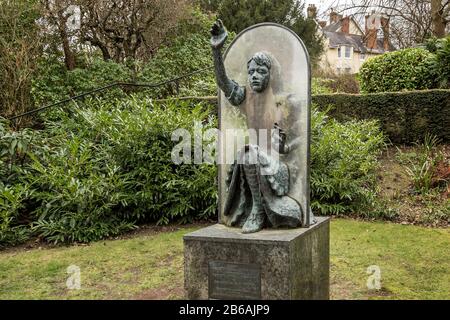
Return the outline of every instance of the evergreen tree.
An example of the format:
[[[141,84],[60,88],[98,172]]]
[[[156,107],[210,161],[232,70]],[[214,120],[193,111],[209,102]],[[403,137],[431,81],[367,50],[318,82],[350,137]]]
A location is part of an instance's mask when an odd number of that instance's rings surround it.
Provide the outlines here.
[[[194,0],[193,2],[194,4],[199,6],[203,11],[208,12],[217,12],[222,1],[223,0]]]

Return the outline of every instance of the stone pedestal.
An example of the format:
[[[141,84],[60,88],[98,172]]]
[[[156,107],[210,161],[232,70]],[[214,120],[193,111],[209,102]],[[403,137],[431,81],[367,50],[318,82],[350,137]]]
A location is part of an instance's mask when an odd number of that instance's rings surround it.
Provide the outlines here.
[[[282,299],[286,300],[295,299],[329,299],[329,218],[316,217],[317,223],[309,228],[285,229],[270,229],[251,234],[242,234],[239,228],[231,228],[218,224],[184,235],[185,274],[185,286],[188,299]]]

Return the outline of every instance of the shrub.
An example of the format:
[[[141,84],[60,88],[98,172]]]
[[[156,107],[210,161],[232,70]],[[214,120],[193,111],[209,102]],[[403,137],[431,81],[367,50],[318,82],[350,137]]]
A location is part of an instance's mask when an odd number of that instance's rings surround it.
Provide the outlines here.
[[[313,95],[322,94],[326,94],[331,93],[329,86],[330,79],[316,78],[312,78],[311,85],[311,92]]]
[[[86,62],[82,67],[77,68],[72,71],[67,71],[63,63],[54,57],[49,57],[40,63],[39,68],[39,75],[33,79],[33,84],[32,91],[35,104],[39,106],[53,103],[115,82],[130,82],[131,78],[131,71],[125,65],[110,61],[105,61],[98,57],[94,57],[91,62]],[[120,88],[96,95],[96,97],[103,96],[108,99],[111,98],[123,96],[121,89]]]
[[[418,153],[413,155],[411,158],[405,157],[401,150],[399,150],[399,158],[406,158],[406,173],[410,176],[413,186],[414,191],[423,195],[427,195],[436,184],[438,185],[440,181],[435,178],[439,178],[438,171],[438,166],[443,163],[444,157],[443,153],[437,150],[437,146],[439,142],[436,137],[426,133],[423,144],[418,145]]]
[[[111,146],[115,161],[130,183],[127,190],[129,197],[128,204],[132,209],[130,213],[136,218],[159,223],[167,223],[174,220],[185,222],[207,217],[215,212],[216,189],[213,183],[216,169],[206,164],[198,165],[176,165],[172,162],[171,151],[176,143],[171,140],[173,131],[180,128],[185,128],[193,135],[194,122],[202,122],[205,130],[215,126],[216,120],[210,116],[211,109],[201,104],[193,105],[188,103],[174,102],[168,102],[164,104],[153,104],[149,99],[141,101],[135,100],[130,101],[125,108],[121,107],[106,111],[102,111],[86,115],[84,119],[90,119],[92,129],[102,138],[103,142]]]
[[[333,107],[329,113],[331,116],[340,121],[345,121],[353,119],[377,119],[386,135],[395,143],[410,144],[422,140],[426,132],[436,135],[442,142],[450,141],[450,90],[436,90],[387,93],[379,93],[358,95],[344,94],[332,94],[316,95],[312,97],[313,102],[316,103],[321,110],[327,110],[331,104]]]
[[[57,242],[87,242],[119,234],[145,222],[154,222],[161,224],[177,221],[183,223],[199,219],[206,219],[216,214],[217,202],[216,166],[207,164],[193,165],[189,164],[175,165],[171,158],[171,150],[177,142],[171,140],[174,129],[185,128],[193,135],[193,126],[195,121],[203,123],[203,130],[216,127],[217,121],[211,106],[186,102],[170,101],[164,104],[157,104],[149,100],[135,97],[106,103],[102,100],[88,100],[83,109],[75,109],[68,113],[57,111],[57,120],[47,120],[43,131],[28,131],[34,135],[33,145],[15,179],[6,181],[0,190],[1,242],[12,243],[29,235],[30,231],[48,241]],[[311,177],[312,207],[323,214],[344,214],[369,205],[373,199],[375,159],[383,138],[374,121],[356,121],[341,123],[327,117],[323,112],[313,109],[312,124]]]
[[[433,75],[435,75],[438,86],[442,88],[450,88],[450,36],[443,39],[436,40],[434,46],[435,46],[433,51],[435,55],[430,64],[430,69]]]
[[[352,121],[340,123],[333,119],[328,119],[325,113],[313,107],[312,117],[311,166],[311,206],[322,214],[328,215],[341,214],[352,212],[358,215],[364,215],[364,210],[374,204],[376,180],[375,171],[377,167],[377,157],[384,143],[383,136],[376,121]]]
[[[25,200],[31,196],[30,190],[28,190],[28,186],[17,184],[13,186],[7,186],[0,184],[0,247],[8,245],[14,245],[26,241],[29,237],[31,232],[29,226],[24,221],[20,221],[20,217],[23,209]]]
[[[385,92],[391,92],[409,90],[415,90],[430,89],[435,87],[435,80],[429,69],[429,63],[433,58],[433,54],[424,49],[418,48],[409,48],[384,54],[369,59],[360,67],[359,79],[362,92],[366,93]]]
[[[330,74],[323,78],[312,78],[312,94],[315,95],[319,94],[338,93],[359,93],[359,84],[355,74],[346,74],[338,75]]]
[[[47,141],[54,146],[42,152],[39,159],[35,157],[32,166],[35,174],[30,178],[32,186],[37,189],[34,198],[38,205],[33,212],[36,221],[33,228],[36,233],[50,241],[59,242],[82,242],[91,241],[118,234],[133,227],[133,223],[122,219],[118,209],[122,201],[126,200],[126,195],[123,191],[127,180],[120,175],[119,168],[109,161],[110,157],[106,148],[102,148],[74,133],[69,132],[66,136],[58,136]]]
[[[127,99],[109,103],[92,101],[82,110],[75,110],[70,117],[61,115],[60,120],[46,122],[47,131],[41,133],[39,138],[42,148],[38,154],[33,156],[31,184],[36,191],[32,197],[37,204],[33,212],[34,220],[33,231],[47,240],[57,242],[88,242],[115,235],[131,229],[138,223],[147,222],[168,223],[172,221],[186,222],[208,217],[216,211],[216,186],[211,183],[216,171],[215,167],[204,165],[189,165],[177,166],[172,163],[171,152],[174,143],[171,139],[172,131],[180,127],[190,129],[195,121],[202,121],[209,126],[214,125],[214,121],[208,117],[210,110],[200,105],[195,107],[179,104],[155,105],[149,100]]]
[[[21,167],[24,163],[28,146],[31,136],[31,131],[26,129],[22,131],[16,132],[10,131],[5,122],[0,121],[0,246],[18,244],[28,239],[30,234],[28,223],[27,210],[27,201],[32,195],[33,191],[26,182],[20,180],[27,172]]]
[[[332,92],[352,93],[354,94],[359,93],[360,89],[359,88],[359,83],[357,77],[357,75],[353,74],[340,74],[342,75],[338,75],[332,79],[331,80],[328,84]]]

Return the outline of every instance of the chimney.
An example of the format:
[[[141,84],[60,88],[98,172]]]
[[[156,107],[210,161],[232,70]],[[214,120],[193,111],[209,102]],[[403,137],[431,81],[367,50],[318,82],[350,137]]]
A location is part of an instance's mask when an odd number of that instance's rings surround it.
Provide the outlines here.
[[[344,16],[340,15],[332,9],[330,13],[330,24],[331,24],[338,22],[341,18],[342,20],[342,17]]]
[[[307,17],[310,19],[316,19],[317,15],[317,7],[313,4],[309,4],[307,10]]]
[[[384,51],[390,51],[390,47],[389,43],[390,35],[389,25],[390,21],[389,22],[389,17],[385,16],[382,16],[381,19],[381,26],[383,33],[383,47]]]
[[[371,15],[366,15],[365,18],[365,44],[368,49],[377,49],[377,29],[376,25],[377,23],[375,15],[373,11]]]
[[[350,17],[346,16],[348,17],[342,18],[341,23],[341,32],[348,34],[350,33]]]

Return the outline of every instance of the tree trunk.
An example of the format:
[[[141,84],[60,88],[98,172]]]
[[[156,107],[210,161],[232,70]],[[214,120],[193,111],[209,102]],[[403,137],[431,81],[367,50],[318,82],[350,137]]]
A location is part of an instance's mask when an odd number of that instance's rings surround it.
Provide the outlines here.
[[[444,15],[443,17],[443,12],[442,1],[440,0],[431,0],[431,10],[433,26],[433,35],[439,38],[441,38],[445,37],[446,21]]]
[[[96,46],[101,50],[103,58],[104,61],[108,61],[111,60],[111,55],[106,45],[107,44],[105,44],[98,40],[98,38],[95,38],[95,40],[91,40],[91,45]]]
[[[66,36],[62,39],[63,43],[63,48],[65,59],[65,63],[67,70],[69,70],[70,71],[75,69],[76,65],[75,57],[70,47],[69,41]]]
[[[76,65],[75,56],[70,47],[70,44],[69,39],[67,34],[66,25],[67,19],[63,17],[62,13],[58,12],[59,26],[59,31],[63,46],[64,55],[66,68],[70,71],[75,69]]]

